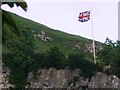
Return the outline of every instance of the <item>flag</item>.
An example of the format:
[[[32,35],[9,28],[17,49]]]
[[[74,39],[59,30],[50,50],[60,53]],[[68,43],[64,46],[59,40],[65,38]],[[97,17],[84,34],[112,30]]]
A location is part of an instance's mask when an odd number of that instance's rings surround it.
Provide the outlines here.
[[[86,22],[90,20],[90,11],[86,11],[84,12],[80,12],[78,18],[80,19],[78,21],[82,22]]]

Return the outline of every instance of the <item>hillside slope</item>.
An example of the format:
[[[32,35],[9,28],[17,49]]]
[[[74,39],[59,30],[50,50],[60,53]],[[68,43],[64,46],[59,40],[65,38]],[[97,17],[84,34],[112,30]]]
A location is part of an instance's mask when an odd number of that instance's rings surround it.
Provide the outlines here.
[[[55,30],[39,23],[35,22],[31,20],[27,19],[24,18],[9,12],[8,12],[12,17],[17,24],[18,29],[21,30],[19,29],[24,29],[28,31],[28,32],[30,31],[34,33],[35,41],[36,50],[34,51],[41,53],[43,53],[47,51],[50,47],[57,46],[67,55],[72,53],[76,53],[83,52],[85,53],[86,57],[91,58],[92,58],[92,40],[79,36],[75,35],[73,35],[57,30]],[[100,49],[101,43],[96,41],[95,44],[96,42],[96,48],[98,51],[99,47]],[[4,47],[4,50],[2,51],[4,51],[8,50]],[[5,28],[8,29],[8,27]]]

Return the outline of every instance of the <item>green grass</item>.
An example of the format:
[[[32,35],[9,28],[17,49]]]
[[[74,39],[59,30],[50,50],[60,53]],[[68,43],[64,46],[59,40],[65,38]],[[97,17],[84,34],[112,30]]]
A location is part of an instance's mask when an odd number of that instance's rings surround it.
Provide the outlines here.
[[[35,51],[40,53],[44,53],[45,52],[51,47],[56,46],[60,47],[60,48],[66,55],[74,53],[79,53],[83,51],[82,49],[85,49],[82,47],[86,45],[84,44],[88,44],[92,43],[92,40],[79,36],[75,35],[73,35],[57,30],[55,30],[39,23],[35,22],[31,20],[27,19],[24,18],[9,12],[8,11],[13,18],[16,23],[19,30],[23,30],[22,29],[29,31],[27,32],[32,31],[36,31],[36,33],[39,33],[40,31],[44,31],[48,37],[49,36],[52,40],[53,41],[42,41],[41,39],[35,38],[35,43],[36,49]],[[86,57],[87,58],[91,58],[92,56],[92,54],[88,52],[85,53]],[[75,45],[79,43],[82,44],[81,47],[81,49],[76,48]],[[3,53],[4,51],[6,52],[8,51],[7,48],[3,47]],[[8,29],[8,28],[9,27],[5,28]],[[98,43],[100,44],[99,41]]]

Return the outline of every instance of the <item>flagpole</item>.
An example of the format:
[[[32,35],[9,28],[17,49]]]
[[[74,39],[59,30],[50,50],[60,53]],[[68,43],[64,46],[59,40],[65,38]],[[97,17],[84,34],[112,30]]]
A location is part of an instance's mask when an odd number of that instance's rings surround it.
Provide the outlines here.
[[[91,21],[92,31],[93,43],[93,54],[94,60],[94,64],[96,64],[96,57],[95,46],[94,33],[93,27],[93,23],[92,12],[91,14]]]

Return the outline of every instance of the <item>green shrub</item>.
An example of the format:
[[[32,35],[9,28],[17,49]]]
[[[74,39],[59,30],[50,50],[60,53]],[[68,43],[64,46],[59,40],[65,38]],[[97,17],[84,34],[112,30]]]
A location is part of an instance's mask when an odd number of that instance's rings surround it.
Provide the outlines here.
[[[96,71],[96,67],[97,67],[94,63],[89,61],[90,60],[85,59],[84,55],[82,54],[71,54],[73,55],[69,55],[67,60],[68,62],[68,66],[70,69],[74,69],[78,68],[83,72],[79,75],[81,76],[90,78],[91,77],[94,75],[95,75]]]
[[[65,68],[65,57],[63,53],[62,53],[58,47],[52,47],[51,49],[50,47],[50,51],[49,49],[45,54],[45,67],[48,68],[53,67],[57,69]]]

